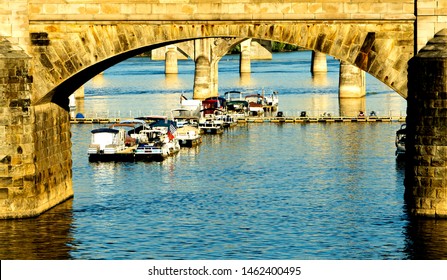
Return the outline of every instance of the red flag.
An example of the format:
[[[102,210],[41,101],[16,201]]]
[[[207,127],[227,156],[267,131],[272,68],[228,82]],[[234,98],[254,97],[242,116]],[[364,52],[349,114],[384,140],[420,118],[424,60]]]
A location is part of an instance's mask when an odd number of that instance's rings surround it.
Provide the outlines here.
[[[175,138],[174,134],[176,130],[176,127],[172,124],[174,123],[171,123],[168,130],[168,138],[171,140]]]

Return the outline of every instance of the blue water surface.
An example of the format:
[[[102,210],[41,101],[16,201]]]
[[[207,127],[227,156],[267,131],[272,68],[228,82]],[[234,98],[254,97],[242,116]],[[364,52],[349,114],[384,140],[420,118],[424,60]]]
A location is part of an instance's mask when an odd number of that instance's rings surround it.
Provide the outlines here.
[[[395,122],[377,123],[286,123],[242,124],[226,131],[221,135],[205,135],[201,146],[182,150],[179,154],[162,162],[144,163],[88,163],[87,152],[91,130],[101,125],[72,125],[73,180],[74,198],[33,219],[0,221],[0,259],[211,259],[360,259],[364,260],[411,259],[447,259],[447,221],[410,219],[406,212],[403,195],[404,163],[396,161],[394,154],[394,136],[401,123]],[[153,61],[146,57],[135,57],[108,69],[85,85],[85,99],[76,108],[87,116],[139,116],[147,114],[163,114],[178,106],[180,93],[192,98],[194,62],[179,60],[179,75],[165,76],[163,62]],[[311,77],[310,68],[310,52],[274,54],[272,61],[252,61],[252,73],[247,77],[240,77],[237,56],[226,56],[219,62],[219,92],[234,90],[278,90],[280,94],[280,110],[291,116],[303,110],[317,114],[324,112],[338,113],[338,61],[328,56],[328,73],[322,78]],[[367,75],[366,111],[374,110],[384,115],[405,116],[406,103],[404,99],[371,76]]]

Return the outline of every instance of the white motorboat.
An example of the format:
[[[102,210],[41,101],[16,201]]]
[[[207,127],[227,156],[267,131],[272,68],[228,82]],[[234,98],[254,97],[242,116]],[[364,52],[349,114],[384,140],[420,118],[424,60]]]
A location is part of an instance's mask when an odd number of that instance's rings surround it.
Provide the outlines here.
[[[399,130],[396,131],[396,135],[395,142],[396,149],[395,154],[398,158],[401,157],[405,156],[406,150],[405,144],[406,140],[406,124],[402,124]]]
[[[200,109],[197,114],[195,110],[192,111],[188,109],[184,108],[179,108],[171,110],[171,113],[172,119],[176,121],[176,124],[178,128],[185,126],[198,126],[198,122],[200,117]]]
[[[161,120],[151,124],[149,129],[144,129],[139,132],[140,136],[138,145],[135,150],[135,161],[161,161],[167,157],[178,153],[180,149],[180,145],[178,139],[175,137],[177,128],[175,126],[175,122],[171,120]]]
[[[278,109],[279,102],[278,91],[273,91],[271,94],[263,96],[265,97],[265,101],[267,106],[271,106],[272,110],[275,111]]]
[[[245,101],[249,102],[248,103],[249,109],[249,114],[253,116],[262,116],[264,113],[264,107],[266,103],[265,100],[265,98],[259,94],[251,94],[246,96],[245,97]]]
[[[201,133],[206,134],[219,134],[223,132],[223,122],[222,118],[219,117],[214,114],[205,114],[199,121],[198,128],[200,129]]]
[[[181,147],[193,147],[201,143],[202,141],[202,137],[200,133],[200,129],[196,127],[188,125],[184,125],[186,126],[179,127],[176,132],[176,137]]]
[[[135,145],[126,145],[126,131],[123,129],[109,128],[101,128],[95,129],[91,131],[91,142],[88,149],[89,162],[108,161],[133,161],[133,152],[135,148]]]
[[[233,115],[237,114],[239,116],[243,117],[248,116],[249,112],[249,105],[242,95],[242,92],[238,91],[229,91],[224,93],[224,96],[226,100],[226,106],[227,112]]]
[[[218,115],[214,117],[222,121],[222,124],[223,128],[227,128],[232,127],[237,125],[237,118],[232,114],[224,114],[222,115]]]
[[[202,105],[201,116],[199,120],[198,126],[202,134],[219,134],[223,132],[223,119],[219,116],[225,113],[224,105],[222,105],[224,98],[216,97],[211,97],[213,98],[208,98],[202,101]]]

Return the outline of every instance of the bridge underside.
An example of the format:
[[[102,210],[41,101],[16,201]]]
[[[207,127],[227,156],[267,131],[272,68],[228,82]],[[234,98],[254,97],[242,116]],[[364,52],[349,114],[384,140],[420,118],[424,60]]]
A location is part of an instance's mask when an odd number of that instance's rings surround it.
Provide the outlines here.
[[[232,38],[253,38],[283,42],[324,53],[357,66],[375,77],[406,98],[407,92],[407,63],[413,54],[413,21],[398,22],[362,23],[355,24],[351,22],[345,24],[339,21],[335,23],[326,22],[316,23],[285,22],[272,24],[266,23],[251,23],[243,22],[236,24],[215,23],[191,24],[144,24],[138,23],[128,24],[89,25],[61,23],[30,24],[31,42],[30,52],[34,59],[35,70],[33,74],[36,85],[32,104],[39,104],[52,101],[62,106],[66,105],[66,100],[73,91],[94,76],[114,64],[140,53],[165,45],[197,38],[227,37]]]

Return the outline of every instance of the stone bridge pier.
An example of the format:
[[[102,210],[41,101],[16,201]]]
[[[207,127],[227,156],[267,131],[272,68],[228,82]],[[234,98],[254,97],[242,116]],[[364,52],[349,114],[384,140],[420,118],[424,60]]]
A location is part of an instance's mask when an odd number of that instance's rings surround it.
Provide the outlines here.
[[[223,56],[236,45],[247,39],[241,38],[207,38],[205,39],[200,39],[194,40],[194,49],[195,71],[194,80],[193,99],[204,100],[205,98],[218,96],[218,63]]]
[[[0,91],[2,95],[0,102],[0,142],[5,144],[0,145],[0,219],[11,218],[23,218],[36,216],[63,201],[73,196],[71,168],[71,139],[69,117],[67,111],[53,103],[33,105],[33,92],[32,59],[22,50],[5,39],[0,38]]]
[[[272,59],[271,45],[271,41],[265,41],[248,38],[241,39],[221,38],[215,38],[211,39],[207,39],[199,39],[171,45],[161,48],[155,49],[151,51],[153,60],[165,60],[165,74],[178,74],[178,60],[183,59],[192,58],[195,62],[194,98],[199,99],[204,99],[208,97],[218,95],[218,63],[222,57],[230,51],[235,45],[240,44],[241,48],[239,69],[241,74],[246,74],[251,72],[251,59],[268,60]]]
[[[447,28],[436,34],[420,52],[409,62],[407,122],[407,155],[405,185],[405,195],[409,209],[413,215],[418,216],[447,218]]]

